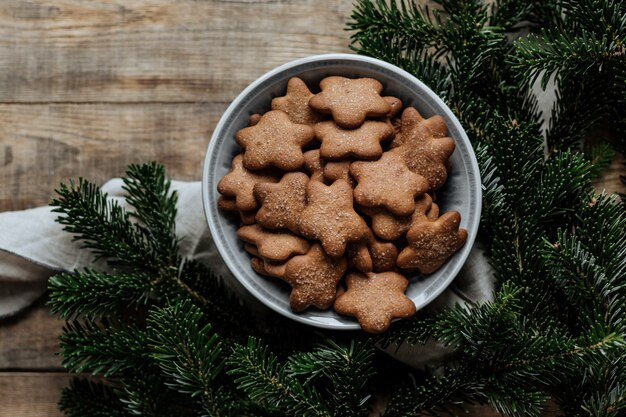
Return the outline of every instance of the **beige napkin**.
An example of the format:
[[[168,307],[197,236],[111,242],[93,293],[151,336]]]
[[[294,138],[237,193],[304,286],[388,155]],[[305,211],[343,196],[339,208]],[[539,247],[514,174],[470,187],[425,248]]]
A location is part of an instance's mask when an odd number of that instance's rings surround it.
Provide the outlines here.
[[[45,293],[48,276],[60,271],[71,271],[93,265],[93,259],[89,251],[80,249],[81,245],[55,221],[57,215],[48,206],[20,211],[0,213],[0,318],[15,315]],[[213,243],[205,220],[201,196],[201,182],[172,181],[172,187],[179,195],[176,228],[182,255],[207,264],[255,309],[265,309],[260,303],[253,301],[232,275],[223,262]],[[465,304],[490,300],[494,286],[492,271],[479,244],[475,244],[469,258],[458,277],[450,287],[427,307],[433,310],[458,303]],[[412,347],[402,346],[397,350],[392,346],[387,350],[397,358],[413,366],[420,367],[448,353],[446,349],[434,343],[418,350]],[[121,179],[112,179],[101,187],[110,199],[114,199],[123,207],[127,206]],[[106,268],[106,264],[100,263],[97,268]]]

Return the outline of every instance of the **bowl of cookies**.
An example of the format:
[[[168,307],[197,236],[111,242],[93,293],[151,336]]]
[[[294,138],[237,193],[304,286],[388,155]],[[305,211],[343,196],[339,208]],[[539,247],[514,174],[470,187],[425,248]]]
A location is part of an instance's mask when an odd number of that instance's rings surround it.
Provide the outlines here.
[[[440,294],[453,280],[467,258],[478,229],[481,207],[481,184],[477,160],[466,134],[449,108],[432,90],[404,70],[374,58],[345,54],[329,54],[303,58],[275,68],[249,85],[229,106],[216,127],[208,147],[203,170],[203,202],[207,221],[218,251],[236,279],[257,299],[284,316],[313,326],[332,329],[361,329],[373,333],[385,332],[392,321],[409,317]]]

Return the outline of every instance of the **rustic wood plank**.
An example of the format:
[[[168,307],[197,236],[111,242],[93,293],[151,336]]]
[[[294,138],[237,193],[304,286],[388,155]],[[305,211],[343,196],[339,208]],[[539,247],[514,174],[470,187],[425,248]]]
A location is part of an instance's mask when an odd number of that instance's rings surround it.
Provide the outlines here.
[[[203,159],[213,128],[225,109],[226,103],[168,104],[153,103],[135,104],[116,104],[100,103],[82,105],[70,104],[14,105],[0,104],[0,176],[3,180],[0,189],[0,211],[21,209],[46,204],[60,182],[72,177],[82,176],[99,183],[122,174],[129,163],[155,160],[165,164],[171,177],[182,180],[200,180]]]
[[[14,318],[4,320],[0,322],[0,371],[5,370],[17,371],[22,370],[61,370],[58,343],[58,337],[61,333],[64,322],[51,315],[48,308],[44,306],[42,301],[35,306]]]
[[[58,402],[60,398],[62,388],[68,384],[71,376],[65,373],[0,373],[0,417],[60,417],[64,415],[58,410]]]
[[[105,1],[61,0],[53,2],[42,0],[23,1],[11,0],[0,4],[0,102],[136,102],[229,101],[251,81],[275,66],[306,55],[333,52],[348,52],[349,34],[344,29],[352,8],[352,0],[328,2],[321,6],[317,0],[285,1],[186,1],[128,0]]]

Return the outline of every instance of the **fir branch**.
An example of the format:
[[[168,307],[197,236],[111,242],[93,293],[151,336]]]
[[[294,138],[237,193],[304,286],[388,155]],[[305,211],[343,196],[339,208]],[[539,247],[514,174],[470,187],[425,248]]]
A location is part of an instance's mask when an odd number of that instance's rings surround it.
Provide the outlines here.
[[[175,302],[168,306],[151,310],[147,323],[147,330],[150,335],[149,340],[150,356],[160,368],[164,375],[169,380],[168,385],[183,394],[188,394],[192,397],[201,396],[205,402],[213,404],[216,400],[212,387],[213,383],[222,370],[224,363],[221,345],[217,335],[212,333],[210,324],[201,325],[203,314],[199,308],[195,306],[188,300]]]
[[[469,404],[473,402],[471,398],[473,391],[482,389],[477,383],[476,375],[472,375],[463,365],[445,369],[441,376],[432,376],[425,378],[418,382],[414,378],[394,388],[384,413],[382,417],[402,417],[430,415],[434,416],[445,415],[456,415],[462,404]]]
[[[239,388],[245,392],[252,400],[262,405],[278,409],[289,415],[307,417],[329,417],[333,415],[316,391],[301,383],[287,373],[284,365],[280,365],[273,354],[255,338],[249,338],[247,345],[239,345],[234,348],[231,356],[227,362],[230,368],[228,373],[236,377],[235,381]]]
[[[61,184],[57,190],[58,197],[52,200],[50,205],[54,207],[52,211],[60,214],[57,221],[64,226],[63,230],[75,235],[74,239],[83,241],[83,247],[89,249],[96,255],[96,259],[103,258],[110,258],[114,262],[123,262],[133,265],[150,265],[152,259],[148,256],[150,249],[146,244],[144,237],[135,227],[131,221],[128,213],[114,200],[109,200],[107,194],[102,192],[99,187],[81,178],[77,184],[70,180],[69,185]]]
[[[168,265],[177,263],[178,243],[175,233],[175,223],[177,211],[176,205],[178,198],[176,192],[171,191],[171,181],[166,177],[165,166],[153,162],[139,165],[133,164],[129,165],[126,173],[127,177],[123,178],[123,189],[128,193],[127,201],[135,210],[129,214],[140,222],[138,226],[146,237],[146,241],[151,243],[154,259]]]
[[[289,376],[306,376],[305,385],[323,375],[326,380],[323,385],[330,383],[326,392],[330,398],[329,403],[335,417],[358,417],[367,414],[370,395],[365,395],[363,391],[369,381],[375,375],[372,368],[373,348],[369,342],[362,342],[358,343],[352,340],[349,346],[342,346],[328,339],[324,344],[309,352],[302,352],[291,357],[287,365]]]
[[[153,289],[151,278],[141,273],[116,275],[87,269],[70,274],[62,273],[52,276],[47,283],[50,291],[48,304],[51,308],[52,313],[59,314],[62,319],[75,319],[82,315],[92,320],[98,317],[113,313],[123,307],[145,305]]]
[[[102,374],[106,377],[122,374],[129,370],[137,370],[148,363],[148,343],[146,333],[134,325],[123,326],[119,323],[105,320],[100,323],[87,320],[82,322],[78,321],[68,322],[64,328],[63,333],[60,337],[60,347],[62,357],[62,366],[72,372],[77,373],[89,372],[93,375]]]
[[[75,377],[70,382],[70,386],[63,389],[59,403],[59,408],[68,417],[127,417],[131,415],[125,411],[123,404],[114,391],[102,383]]]
[[[516,42],[517,52],[517,67],[523,71],[525,76],[529,78],[531,83],[541,75],[541,86],[545,89],[549,80],[550,76],[554,75],[565,78],[581,77],[592,71],[599,71],[600,63],[615,59],[616,46],[607,42],[605,38],[599,38],[594,34],[585,32],[577,36],[567,32],[554,33],[544,30],[540,37],[532,34],[525,38],[521,38]]]

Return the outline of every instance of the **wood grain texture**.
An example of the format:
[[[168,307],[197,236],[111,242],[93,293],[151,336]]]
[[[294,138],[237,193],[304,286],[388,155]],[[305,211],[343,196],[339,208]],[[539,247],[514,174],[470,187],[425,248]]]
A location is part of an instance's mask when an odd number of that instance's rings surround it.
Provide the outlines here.
[[[0,417],[60,417],[64,415],[58,410],[58,402],[60,398],[62,388],[68,384],[71,376],[65,373],[20,373],[9,372],[0,374]]]
[[[157,103],[129,104],[97,103],[93,104],[42,104],[34,105],[0,104],[0,176],[2,183],[0,190],[0,211],[21,209],[46,204],[60,182],[72,177],[82,176],[98,183],[122,174],[129,163],[155,160],[165,164],[171,177],[182,180],[198,180],[201,176],[201,165],[213,128],[226,107],[224,103],[165,104]]]
[[[39,303],[16,317],[0,322],[0,377],[3,371],[30,370],[56,370],[61,371],[58,343],[58,338],[62,330],[63,322],[56,317],[51,315],[48,308],[44,306],[44,301]]]
[[[21,1],[0,2],[0,102],[6,102],[163,102],[218,101],[230,100],[250,82],[275,66],[306,55],[348,51],[347,33],[344,29],[352,7],[352,0],[320,2],[316,0],[285,1],[103,0],[99,1],[67,0],[47,1],[43,0]]]

